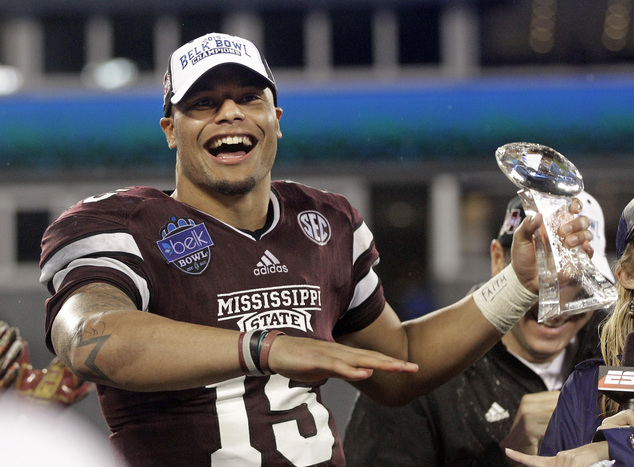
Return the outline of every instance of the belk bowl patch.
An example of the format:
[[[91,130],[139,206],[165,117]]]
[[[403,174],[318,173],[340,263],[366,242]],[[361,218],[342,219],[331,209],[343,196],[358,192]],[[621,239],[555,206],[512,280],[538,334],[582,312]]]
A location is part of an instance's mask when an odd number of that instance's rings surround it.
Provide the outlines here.
[[[170,221],[161,231],[161,240],[157,241],[157,245],[162,254],[168,262],[187,274],[198,275],[204,272],[208,265],[210,260],[210,247],[214,245],[210,236],[204,223],[196,224],[192,219],[178,219],[174,217]]]

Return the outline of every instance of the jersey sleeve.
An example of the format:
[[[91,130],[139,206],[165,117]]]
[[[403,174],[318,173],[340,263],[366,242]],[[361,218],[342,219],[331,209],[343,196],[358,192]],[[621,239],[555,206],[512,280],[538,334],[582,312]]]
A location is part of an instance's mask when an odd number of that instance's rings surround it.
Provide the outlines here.
[[[334,337],[358,331],[366,327],[378,318],[384,308],[386,302],[380,280],[374,269],[379,262],[379,254],[376,248],[372,233],[356,210],[354,210],[355,222],[353,237],[352,258],[353,263],[352,272],[352,279],[354,286],[354,291],[347,309],[333,330]]]
[[[98,282],[107,283],[119,288],[131,298],[140,310],[146,310],[149,302],[149,289],[147,277],[143,267],[143,257],[135,239],[128,229],[126,221],[126,210],[120,208],[113,200],[96,203],[79,203],[64,214],[47,229],[42,240],[41,270],[40,281],[49,291],[51,296],[46,303],[46,341],[51,351],[50,330],[53,322],[63,303],[74,290],[86,284]]]
[[[378,318],[386,305],[381,281],[373,268],[379,263],[379,253],[375,245],[373,234],[364,221],[362,216],[343,195],[319,190],[292,182],[276,182],[273,186],[274,191],[281,196],[286,212],[299,218],[305,213],[316,213],[326,227],[320,234],[320,243],[326,257],[321,261],[322,269],[316,272],[319,276],[327,277],[334,294],[337,294],[336,308],[327,311],[336,315],[336,319],[333,323],[332,336],[337,337],[358,331],[368,326]]]

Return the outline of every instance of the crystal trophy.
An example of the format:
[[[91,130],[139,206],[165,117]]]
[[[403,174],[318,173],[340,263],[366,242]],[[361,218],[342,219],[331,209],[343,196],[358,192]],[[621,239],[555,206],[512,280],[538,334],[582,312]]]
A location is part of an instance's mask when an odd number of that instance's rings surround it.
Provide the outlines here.
[[[576,167],[564,156],[551,148],[534,143],[516,142],[499,147],[496,152],[496,159],[501,170],[520,189],[518,193],[527,216],[542,213],[543,224],[534,234],[539,280],[539,299],[538,322],[542,323],[559,317],[608,307],[616,301],[617,291],[613,284],[600,273],[581,246],[570,249],[564,246],[557,232],[558,227],[575,216],[569,210],[573,197],[584,190],[583,179]]]

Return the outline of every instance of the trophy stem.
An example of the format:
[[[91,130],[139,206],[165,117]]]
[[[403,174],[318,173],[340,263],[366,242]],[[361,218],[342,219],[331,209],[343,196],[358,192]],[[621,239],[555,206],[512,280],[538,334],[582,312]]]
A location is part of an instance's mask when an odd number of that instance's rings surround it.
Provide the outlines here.
[[[570,250],[563,245],[557,231],[559,225],[571,219],[572,215],[569,210],[572,198],[547,194],[528,189],[517,191],[527,215],[541,212],[543,219],[543,226],[538,229],[534,235],[536,258],[539,276],[539,301],[538,322],[543,322],[563,314],[576,314],[608,307],[616,300],[616,290],[613,284],[598,271],[584,250],[580,246]]]

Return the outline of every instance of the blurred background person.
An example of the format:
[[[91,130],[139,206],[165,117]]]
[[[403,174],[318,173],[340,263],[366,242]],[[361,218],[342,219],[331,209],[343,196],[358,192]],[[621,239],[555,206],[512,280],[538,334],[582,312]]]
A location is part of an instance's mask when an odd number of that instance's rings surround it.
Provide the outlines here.
[[[349,466],[480,466],[503,465],[508,461],[504,453],[506,446],[530,454],[536,454],[563,383],[576,363],[599,354],[597,326],[607,314],[602,310],[557,318],[545,324],[537,324],[538,303],[483,357],[461,374],[426,396],[400,408],[384,408],[363,395],[359,395],[345,434],[344,448]],[[513,233],[525,215],[519,197],[514,197],[508,204],[504,222],[497,237],[490,245],[491,271],[493,277],[508,264]],[[579,195],[583,203],[583,213],[591,220],[595,253],[592,262],[602,274],[614,281],[605,253],[604,215],[599,204],[590,194],[585,192]]]

